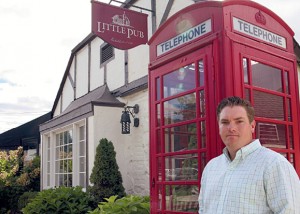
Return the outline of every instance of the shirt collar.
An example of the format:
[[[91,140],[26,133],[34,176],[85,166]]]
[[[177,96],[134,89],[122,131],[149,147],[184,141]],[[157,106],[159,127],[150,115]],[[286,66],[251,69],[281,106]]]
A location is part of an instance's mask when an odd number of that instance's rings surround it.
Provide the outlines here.
[[[236,157],[241,157],[243,159],[245,158],[250,154],[261,147],[261,143],[260,143],[259,139],[256,139],[249,144],[243,147],[237,151]],[[229,156],[229,153],[227,148],[226,147],[223,149],[223,153],[229,161],[230,160],[231,160]]]

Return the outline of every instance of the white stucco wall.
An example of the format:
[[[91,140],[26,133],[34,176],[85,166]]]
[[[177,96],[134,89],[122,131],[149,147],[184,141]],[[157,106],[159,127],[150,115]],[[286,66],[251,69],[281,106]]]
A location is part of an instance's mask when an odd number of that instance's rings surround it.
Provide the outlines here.
[[[91,43],[91,57],[90,84],[90,89],[92,90],[104,84],[104,69],[102,66],[100,69],[100,47],[103,42],[100,38],[96,37]]]
[[[123,180],[123,185],[128,194],[132,194],[149,195],[149,149],[148,112],[148,105],[147,98],[148,91],[146,90],[131,97],[127,97],[123,101],[127,101],[129,105],[139,104],[140,108],[138,115],[140,119],[140,123],[139,127],[134,127],[131,123],[131,133],[126,135],[121,134],[121,128],[120,119],[123,109],[124,108],[100,107],[95,107],[94,115],[92,119],[89,119],[89,127],[94,127],[94,136],[90,136],[89,141],[90,149],[95,151],[100,139],[105,138],[113,142],[115,148],[117,161]],[[95,152],[89,151],[89,166],[93,166],[95,156]],[[88,172],[91,173],[92,169],[91,167]]]
[[[86,46],[80,50],[76,55],[76,69],[75,67],[76,77],[75,79],[76,83],[76,98],[78,98],[88,93],[88,63],[89,51],[88,46]]]
[[[74,98],[74,91],[70,81],[68,77],[65,83],[63,88],[62,99],[62,111],[64,111],[69,105],[73,100]]]
[[[128,76],[129,82],[131,82],[144,76],[148,74],[149,54],[149,46],[147,45],[141,45],[131,50],[129,50],[128,59]]]
[[[54,108],[53,117],[54,117],[58,116],[61,112],[60,111],[61,101],[61,97],[60,97],[55,109]]]
[[[125,81],[125,67],[124,52],[125,51],[114,48],[115,54],[115,59],[111,61],[106,64],[107,70],[107,82],[108,86],[111,91],[120,87],[124,85]]]

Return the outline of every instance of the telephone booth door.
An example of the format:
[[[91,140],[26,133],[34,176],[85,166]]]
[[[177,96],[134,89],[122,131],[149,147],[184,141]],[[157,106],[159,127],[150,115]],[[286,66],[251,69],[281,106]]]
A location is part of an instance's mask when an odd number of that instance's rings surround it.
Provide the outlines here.
[[[263,146],[267,147],[281,154],[289,160],[299,174],[300,165],[300,160],[294,157],[299,157],[299,143],[299,139],[297,139],[299,128],[297,116],[297,108],[298,98],[297,91],[298,89],[295,83],[297,78],[294,71],[294,60],[281,57],[234,42],[234,58],[241,62],[235,64],[235,71],[236,80],[242,83],[240,89],[237,88],[237,93],[241,95],[252,103],[255,109],[255,115],[256,125],[255,138],[259,138]]]
[[[213,96],[213,88],[206,83],[213,78],[212,62],[211,55],[212,50],[211,45],[207,46],[187,55],[175,59],[152,71],[150,77],[150,82],[153,89],[150,101],[150,114],[154,123],[151,127],[151,135],[150,145],[151,151],[152,181],[151,185],[153,190],[151,196],[152,206],[152,210],[156,210],[160,213],[196,213],[198,210],[198,205],[199,185],[202,172],[207,161],[213,151],[211,149],[216,147],[216,141],[209,131],[211,126],[215,126],[214,116],[215,112],[210,110],[214,108],[214,99],[208,99],[209,96]],[[208,100],[212,100],[211,104]]]

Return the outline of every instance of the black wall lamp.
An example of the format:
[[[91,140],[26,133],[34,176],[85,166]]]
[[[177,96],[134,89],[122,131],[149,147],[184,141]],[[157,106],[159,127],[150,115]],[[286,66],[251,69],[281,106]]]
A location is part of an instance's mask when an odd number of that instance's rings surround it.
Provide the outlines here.
[[[121,124],[122,134],[130,134],[130,124],[131,122],[130,115],[132,116],[134,120],[134,124],[133,125],[134,127],[138,127],[139,125],[139,119],[136,114],[139,112],[139,106],[140,105],[136,104],[133,106],[125,106],[121,116]]]

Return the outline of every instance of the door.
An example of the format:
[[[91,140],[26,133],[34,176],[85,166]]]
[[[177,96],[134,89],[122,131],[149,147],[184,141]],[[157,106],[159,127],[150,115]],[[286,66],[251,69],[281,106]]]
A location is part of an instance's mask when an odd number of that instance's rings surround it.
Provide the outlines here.
[[[215,155],[213,148],[216,141],[215,136],[215,108],[209,108],[214,105],[214,80],[212,66],[211,45],[184,56],[176,58],[169,62],[150,72],[150,129],[150,169],[151,213],[198,213],[198,200],[200,179],[204,167],[210,157]]]
[[[295,68],[293,60],[286,58],[275,56],[269,53],[266,53],[253,48],[238,44],[234,44],[234,48],[235,54],[234,59],[238,59],[240,63],[236,63],[235,69],[237,78],[242,82],[240,90],[244,98],[248,99],[253,105],[255,109],[255,114],[256,126],[255,137],[260,139],[262,145],[271,149],[281,154],[289,160],[296,169],[299,176],[300,173],[299,168],[299,135],[297,103],[298,102],[297,83]]]

